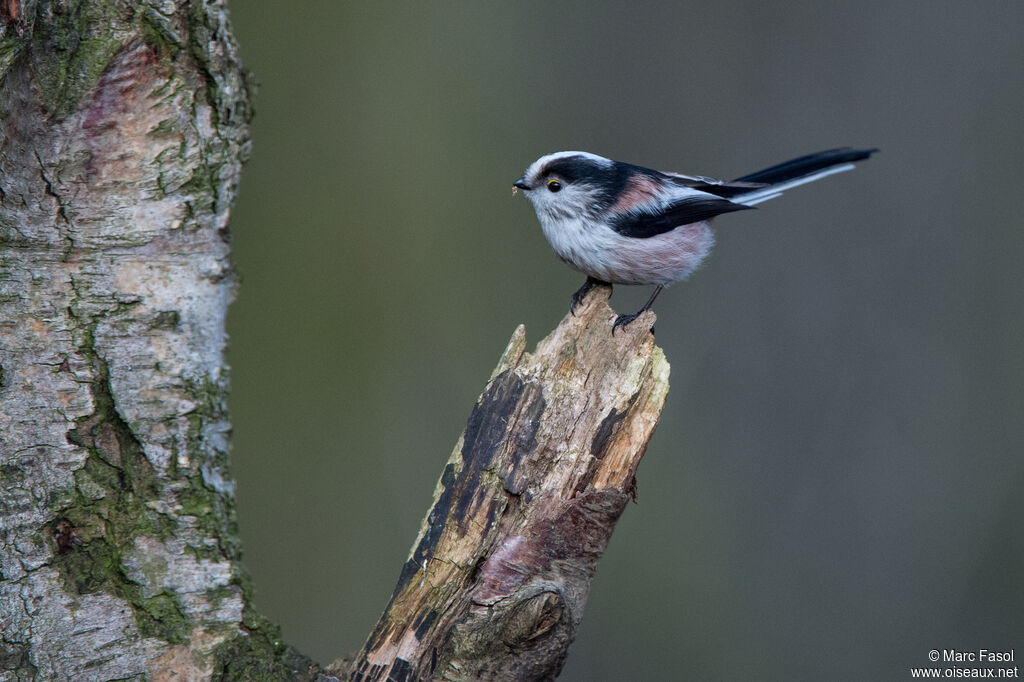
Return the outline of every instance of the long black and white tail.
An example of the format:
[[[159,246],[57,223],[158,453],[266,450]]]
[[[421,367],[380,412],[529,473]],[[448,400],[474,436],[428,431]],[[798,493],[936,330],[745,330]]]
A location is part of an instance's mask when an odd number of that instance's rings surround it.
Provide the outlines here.
[[[878,149],[859,150],[850,148],[838,148],[804,156],[737,178],[733,182],[763,183],[767,186],[732,196],[731,200],[736,203],[751,206],[779,196],[788,189],[817,180],[826,176],[853,169],[855,162],[867,159]]]

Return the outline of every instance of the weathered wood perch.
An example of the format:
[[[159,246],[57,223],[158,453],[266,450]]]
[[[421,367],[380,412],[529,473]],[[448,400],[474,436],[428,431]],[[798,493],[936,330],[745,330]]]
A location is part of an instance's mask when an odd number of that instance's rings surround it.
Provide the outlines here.
[[[233,290],[228,214],[249,145],[249,81],[240,64],[223,2],[20,1],[0,5],[0,680],[200,680],[336,680],[282,642],[279,631],[255,610],[237,536],[229,461],[224,319]],[[389,606],[350,674],[362,680],[550,678],[557,674],[579,621],[594,567],[634,487],[634,474],[666,395],[668,366],[649,333],[651,314],[613,337],[606,291],[592,295],[578,318],[568,317],[531,355],[524,353],[524,331],[517,330],[441,478],[435,501]]]
[[[384,613],[356,660],[335,662],[337,674],[362,682],[393,680],[552,680],[560,671],[579,624],[596,565],[628,500],[636,495],[635,472],[655,428],[668,391],[669,364],[649,331],[655,316],[649,312],[613,336],[611,325],[616,313],[606,304],[611,290],[602,286],[590,295],[576,317],[569,314],[532,354],[525,352],[525,327],[518,327],[472,412],[436,487],[434,499]]]

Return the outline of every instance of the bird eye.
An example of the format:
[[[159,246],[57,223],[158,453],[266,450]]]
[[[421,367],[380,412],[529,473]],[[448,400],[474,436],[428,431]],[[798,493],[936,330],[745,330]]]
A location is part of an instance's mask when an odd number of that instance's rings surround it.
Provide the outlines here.
[[[562,184],[558,180],[552,179],[547,182],[547,188],[552,192],[559,192],[562,188]]]

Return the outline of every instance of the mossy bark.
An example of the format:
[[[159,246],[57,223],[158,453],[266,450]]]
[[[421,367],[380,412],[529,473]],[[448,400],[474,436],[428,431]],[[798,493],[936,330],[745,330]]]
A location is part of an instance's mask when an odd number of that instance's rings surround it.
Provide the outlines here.
[[[248,148],[249,86],[232,40],[223,1],[13,0],[0,5],[0,497],[0,680],[219,679],[286,679],[307,675],[309,666],[283,646],[275,630],[251,610],[245,573],[240,569],[231,480],[227,470],[229,424],[226,417],[225,313],[233,292],[227,217]]]
[[[241,565],[228,463],[229,425],[226,412],[225,317],[234,286],[229,250],[228,216],[249,142],[250,87],[238,59],[223,0],[1,0],[0,5],[0,680],[336,680],[283,644],[276,629],[251,608],[251,591]],[[649,332],[651,313],[613,337],[605,293],[594,292],[579,318],[569,317],[529,355],[520,328],[476,407],[439,483],[435,501],[385,614],[352,670],[339,663],[336,675],[366,679],[534,679],[557,675],[580,619],[594,567],[634,487],[633,476],[666,397],[668,366]]]

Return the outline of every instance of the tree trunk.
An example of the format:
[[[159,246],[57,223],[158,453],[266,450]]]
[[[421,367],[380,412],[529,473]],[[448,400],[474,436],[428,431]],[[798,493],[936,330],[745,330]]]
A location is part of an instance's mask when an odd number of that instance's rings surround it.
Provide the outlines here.
[[[240,567],[228,459],[229,427],[226,415],[225,314],[234,288],[229,254],[228,212],[248,146],[249,90],[228,26],[224,2],[3,0],[0,4],[0,381],[0,431],[0,679],[74,680],[255,678],[257,672],[283,677],[306,668],[278,644],[277,634],[248,608],[248,587]]]
[[[337,661],[334,670],[359,682],[422,680],[553,680],[560,671],[579,624],[596,565],[629,498],[636,496],[635,472],[656,425],[668,390],[669,366],[649,331],[655,316],[649,312],[613,336],[611,323],[616,314],[607,305],[609,289],[601,286],[574,318],[570,315],[530,354],[525,353],[525,330],[518,328],[477,404],[438,482],[434,499],[384,614],[353,664]]]
[[[226,414],[225,315],[235,287],[229,257],[228,213],[248,147],[249,87],[228,27],[224,0],[0,0],[0,680],[336,680],[280,642],[279,632],[252,609],[249,585],[241,564],[228,462],[229,426]],[[531,355],[524,353],[524,332],[519,329],[475,409],[437,488],[436,498],[385,614],[350,673],[359,679],[546,679],[557,674],[580,619],[593,569],[634,486],[633,476],[667,392],[667,364],[648,331],[652,313],[612,337],[610,308],[593,294],[578,318],[568,317]]]

